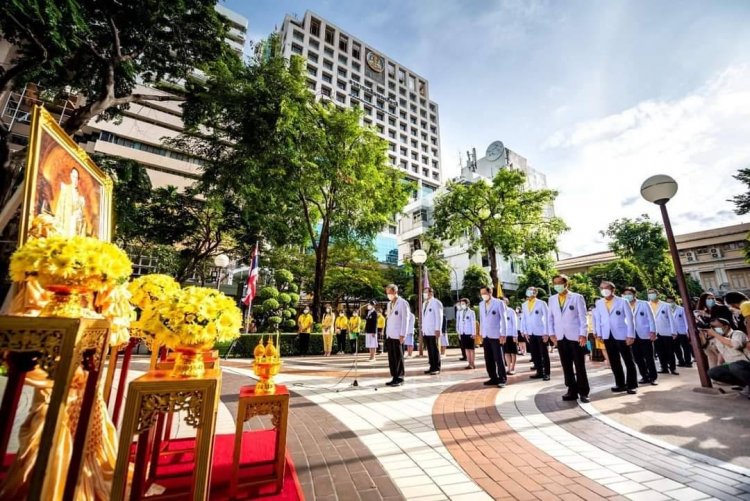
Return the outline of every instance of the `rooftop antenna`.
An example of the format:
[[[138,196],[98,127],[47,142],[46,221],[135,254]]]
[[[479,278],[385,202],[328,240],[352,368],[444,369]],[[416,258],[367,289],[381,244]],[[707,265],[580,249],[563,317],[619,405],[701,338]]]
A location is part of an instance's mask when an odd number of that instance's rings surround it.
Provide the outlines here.
[[[459,156],[459,165],[462,170],[463,168],[463,161],[460,149],[458,152]]]

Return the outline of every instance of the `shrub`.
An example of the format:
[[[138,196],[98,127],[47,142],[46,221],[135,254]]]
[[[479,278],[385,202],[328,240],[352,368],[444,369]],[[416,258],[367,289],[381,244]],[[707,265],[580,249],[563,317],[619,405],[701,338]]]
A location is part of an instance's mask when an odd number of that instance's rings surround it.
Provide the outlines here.
[[[291,298],[289,294],[285,293],[280,293],[277,298],[280,303],[281,304],[285,306],[289,305],[291,301]]]
[[[292,318],[292,315],[289,310],[284,310],[282,313],[282,317],[285,319],[289,319]]]
[[[278,269],[275,273],[274,278],[277,284],[281,285],[290,284],[293,280],[293,274],[289,270],[283,269]]]
[[[279,295],[279,290],[272,286],[266,286],[261,289],[258,294],[259,298],[263,300],[273,298],[277,298]]]
[[[285,320],[282,325],[284,329],[290,330],[295,328],[296,327],[296,323],[295,320]]]
[[[297,284],[293,283],[289,283],[287,286],[287,290],[292,293],[296,293],[299,291],[299,287]]]
[[[299,294],[292,292],[288,293],[288,295],[290,298],[289,306],[296,306],[299,302],[300,298]]]
[[[270,312],[271,310],[275,310],[279,308],[279,303],[276,299],[270,298],[268,299],[267,299],[263,302],[263,306],[266,312]]]
[[[252,313],[254,317],[258,317],[263,315],[265,312],[265,307],[261,304],[257,304],[259,305],[253,305],[252,308]]]

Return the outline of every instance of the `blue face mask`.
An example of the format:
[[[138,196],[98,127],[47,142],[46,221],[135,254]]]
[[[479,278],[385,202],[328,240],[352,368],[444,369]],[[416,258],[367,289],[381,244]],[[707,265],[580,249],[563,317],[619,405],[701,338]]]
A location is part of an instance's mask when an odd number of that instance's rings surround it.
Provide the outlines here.
[[[658,297],[659,296],[655,293],[649,293],[648,295],[648,299],[651,301],[656,301]]]
[[[530,290],[526,290],[526,297],[532,297],[534,295],[534,291]]]
[[[625,294],[622,296],[626,301],[631,302],[634,298],[635,297],[631,294]]]
[[[566,286],[562,284],[557,284],[553,285],[554,290],[558,293],[562,293],[565,290]]]
[[[714,305],[715,307],[715,300],[713,299],[706,299],[706,301],[705,303],[707,308],[713,308]]]

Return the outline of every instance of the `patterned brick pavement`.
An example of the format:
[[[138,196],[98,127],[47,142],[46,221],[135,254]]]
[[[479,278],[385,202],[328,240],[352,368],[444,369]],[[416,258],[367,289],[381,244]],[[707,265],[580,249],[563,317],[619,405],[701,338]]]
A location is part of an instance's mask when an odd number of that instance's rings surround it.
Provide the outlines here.
[[[716,461],[702,460],[695,454],[688,455],[658,446],[635,437],[612,427],[588,414],[580,406],[562,402],[559,397],[562,387],[545,388],[535,396],[535,404],[548,418],[558,424],[562,428],[593,446],[663,478],[659,479],[643,475],[632,478],[626,473],[626,480],[636,479],[646,486],[677,499],[698,499],[712,497],[724,500],[750,499],[750,477],[736,472],[734,468],[724,468],[717,466]],[[604,375],[591,380],[594,386],[600,385],[608,392],[612,376]]]
[[[501,417],[494,403],[500,390],[496,388],[479,388],[476,380],[455,385],[441,394],[436,401],[433,412],[433,419],[441,439],[458,463],[485,491],[496,499],[534,500],[539,499],[618,499],[618,494],[577,473],[533,445],[514,431]]]

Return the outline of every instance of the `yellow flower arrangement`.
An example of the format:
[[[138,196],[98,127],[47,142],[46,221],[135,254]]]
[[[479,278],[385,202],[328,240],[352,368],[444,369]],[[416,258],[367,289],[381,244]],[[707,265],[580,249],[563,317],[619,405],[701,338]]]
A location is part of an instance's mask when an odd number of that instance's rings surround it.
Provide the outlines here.
[[[166,298],[180,289],[180,284],[170,276],[161,274],[149,274],[137,278],[128,284],[128,289],[132,297],[130,300],[133,305],[142,310],[146,310],[155,303]]]
[[[242,323],[242,315],[234,300],[213,289],[198,287],[186,287],[155,303],[153,307],[146,311],[143,319],[144,327],[155,333],[160,341],[172,349],[182,346],[202,345],[219,341],[231,341],[239,336]]]
[[[12,255],[10,265],[11,279],[21,283],[33,277],[44,287],[55,285],[62,285],[81,288],[90,291],[100,291],[109,290],[126,281],[132,273],[132,265],[125,252],[112,243],[89,237],[66,237],[54,235],[46,238],[35,238],[28,241]]]

